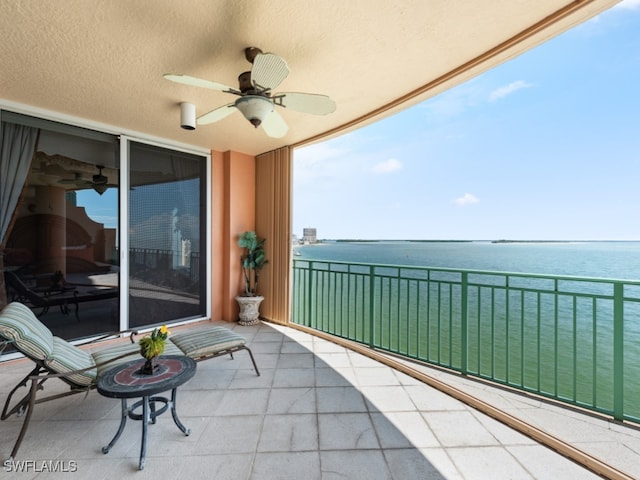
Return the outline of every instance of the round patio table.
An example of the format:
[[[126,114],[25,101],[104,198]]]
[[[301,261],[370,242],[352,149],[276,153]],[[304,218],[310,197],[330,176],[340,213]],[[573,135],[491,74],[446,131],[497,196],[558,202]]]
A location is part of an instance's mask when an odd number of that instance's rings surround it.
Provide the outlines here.
[[[190,430],[184,426],[178,417],[176,410],[176,402],[177,388],[195,376],[196,362],[189,357],[177,355],[158,356],[154,361],[155,367],[152,375],[142,374],[140,370],[146,361],[142,358],[124,363],[110,369],[98,378],[97,389],[100,394],[107,397],[121,399],[122,416],[118,430],[109,444],[101,450],[106,455],[117,441],[125,428],[127,418],[142,421],[142,435],[139,465],[140,470],[145,469],[147,430],[149,423],[155,423],[158,416],[170,409],[174,422],[185,435],[190,435]],[[126,399],[142,397],[129,407]],[[156,395],[171,390],[171,398]],[[142,413],[134,412],[142,406]],[[157,408],[156,404],[162,404],[161,408]]]

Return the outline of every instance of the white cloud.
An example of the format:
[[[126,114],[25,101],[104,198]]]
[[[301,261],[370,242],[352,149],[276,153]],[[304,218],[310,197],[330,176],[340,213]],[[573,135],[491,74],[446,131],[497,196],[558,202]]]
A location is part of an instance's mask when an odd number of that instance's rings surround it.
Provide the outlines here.
[[[372,172],[372,162],[371,155],[362,151],[361,145],[367,145],[362,136],[356,131],[332,140],[295,149],[293,166],[294,184],[294,194],[299,202],[305,198],[332,193],[351,184],[365,172]]]
[[[463,196],[458,198],[454,200],[454,203],[459,206],[464,206],[479,203],[480,200],[474,195],[470,193],[465,193]]]
[[[398,160],[394,158],[391,158],[387,160],[379,163],[375,165],[372,169],[373,172],[377,174],[385,174],[400,170],[403,168],[403,164]]]
[[[456,117],[471,109],[482,106],[488,101],[493,102],[509,95],[521,89],[532,87],[532,84],[523,80],[514,81],[509,84],[492,90],[487,84],[487,80],[475,79],[444,92],[423,103],[421,107],[425,109],[435,122],[441,119],[446,119]]]
[[[493,102],[500,99],[505,97],[521,89],[530,87],[533,85],[522,80],[518,80],[509,84],[505,86],[500,87],[492,91],[489,96],[489,101]]]
[[[312,184],[316,184],[320,181],[324,181],[333,180],[346,177],[353,168],[352,162],[344,160],[353,155],[352,150],[348,144],[346,135],[343,142],[326,142],[295,149],[294,156],[294,168],[295,182],[300,185]]]
[[[463,113],[468,109],[476,106],[482,102],[484,96],[481,85],[476,81],[473,80],[469,82],[458,86],[450,90],[443,92],[423,103],[422,106],[434,119],[455,117]]]
[[[640,9],[640,0],[623,0],[623,1],[615,5],[613,8],[627,9],[630,10]]]
[[[302,167],[311,167],[329,160],[333,160],[349,153],[350,149],[347,147],[341,146],[337,146],[336,143],[324,142],[296,149],[295,152],[295,162]]]

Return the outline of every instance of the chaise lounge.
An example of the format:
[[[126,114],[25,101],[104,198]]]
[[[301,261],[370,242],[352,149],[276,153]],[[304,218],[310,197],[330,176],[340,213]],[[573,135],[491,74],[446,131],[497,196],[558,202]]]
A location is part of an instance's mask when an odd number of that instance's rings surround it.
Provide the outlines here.
[[[70,305],[75,306],[75,315],[78,320],[79,317],[79,304],[81,303],[114,298],[118,297],[118,289],[110,287],[108,288],[85,288],[72,284],[68,284],[57,289],[49,289],[39,290],[30,286],[18,275],[14,272],[8,271],[4,271],[5,281],[12,300],[31,305],[32,307],[41,309],[38,316],[42,316],[46,314],[52,306],[59,306],[62,313],[68,314]]]
[[[49,329],[39,321],[32,311],[22,303],[14,302],[6,306],[0,313],[0,341],[3,337],[6,342],[0,342],[0,346],[9,344],[35,363],[35,367],[10,392],[5,402],[0,419],[4,420],[15,414],[26,416],[9,458],[14,459],[26,433],[35,405],[41,403],[77,393],[86,392],[95,388],[99,376],[114,366],[129,360],[135,355],[139,355],[139,345],[133,341],[137,331],[118,332],[95,339],[91,343],[111,337],[129,335],[131,343],[109,347],[93,352],[89,352],[53,335]],[[164,355],[185,355],[197,361],[204,360],[227,354],[233,358],[233,353],[240,350],[247,350],[256,373],[260,374],[251,350],[247,347],[245,338],[224,327],[216,326],[207,326],[201,328],[171,335],[166,345]],[[38,392],[42,390],[47,379],[57,378],[70,386],[70,390],[63,393],[36,398]],[[28,392],[11,406],[13,395],[22,387],[28,388]]]

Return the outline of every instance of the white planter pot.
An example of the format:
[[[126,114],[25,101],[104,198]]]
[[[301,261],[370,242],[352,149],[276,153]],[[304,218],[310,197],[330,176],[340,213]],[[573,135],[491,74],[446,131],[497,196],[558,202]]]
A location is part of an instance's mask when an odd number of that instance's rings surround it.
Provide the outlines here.
[[[243,326],[259,324],[259,307],[264,298],[261,296],[249,297],[251,296],[237,296],[236,299],[240,309],[238,323]]]

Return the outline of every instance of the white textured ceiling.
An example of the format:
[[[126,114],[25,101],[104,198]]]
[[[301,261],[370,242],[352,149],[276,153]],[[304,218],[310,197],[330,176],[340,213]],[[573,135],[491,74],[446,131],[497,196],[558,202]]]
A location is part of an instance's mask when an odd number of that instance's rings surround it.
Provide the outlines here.
[[[613,0],[318,0],[314,1],[292,0],[4,0],[0,2],[0,105],[17,108],[25,105],[160,138],[221,151],[233,150],[256,155],[284,145],[293,145],[351,123],[381,108],[381,116],[406,105],[395,106],[393,102],[420,91],[409,104],[426,98],[596,14],[617,1]],[[250,125],[239,112],[219,122],[190,131],[179,129],[179,102],[188,101],[196,104],[198,116],[236,99],[230,94],[172,83],[162,78],[163,73],[182,73],[237,87],[237,75],[251,68],[242,51],[252,45],[285,58],[292,72],[277,90],[327,94],[338,104],[336,112],[325,117],[280,110],[290,129],[284,138],[272,139]],[[473,68],[431,89],[430,84],[508,41],[524,39]],[[529,37],[529,29],[559,12],[570,13]]]

